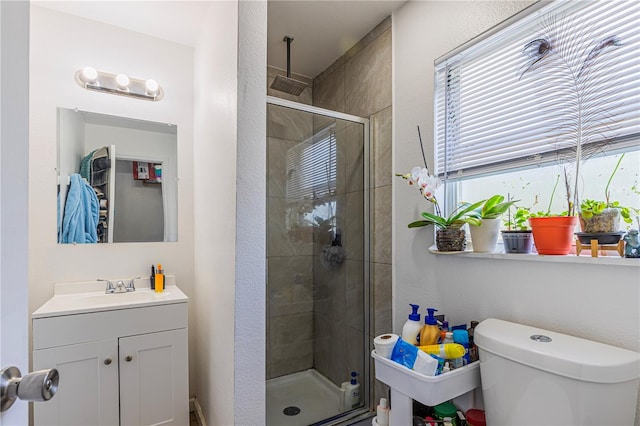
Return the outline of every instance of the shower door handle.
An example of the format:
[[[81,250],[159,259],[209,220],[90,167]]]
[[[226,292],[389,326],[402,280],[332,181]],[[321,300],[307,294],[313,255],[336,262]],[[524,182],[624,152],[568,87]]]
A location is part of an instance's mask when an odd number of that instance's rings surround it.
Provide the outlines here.
[[[32,372],[21,378],[21,372],[17,367],[11,366],[0,370],[0,392],[1,400],[0,411],[4,411],[10,408],[16,399],[28,401],[49,401],[56,393],[59,381],[59,372],[55,369],[41,370]]]

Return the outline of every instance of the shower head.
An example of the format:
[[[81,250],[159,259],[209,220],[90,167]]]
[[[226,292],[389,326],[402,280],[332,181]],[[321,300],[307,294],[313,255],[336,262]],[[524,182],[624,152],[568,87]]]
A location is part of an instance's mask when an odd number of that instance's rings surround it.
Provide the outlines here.
[[[291,78],[278,75],[271,85],[270,87],[275,90],[287,93],[298,97],[307,86],[307,84],[305,83]]]
[[[286,77],[278,75],[270,86],[272,89],[287,93],[298,97],[307,86],[306,83],[291,78],[290,44],[293,40],[293,36],[285,36],[283,40],[287,43],[287,75]]]

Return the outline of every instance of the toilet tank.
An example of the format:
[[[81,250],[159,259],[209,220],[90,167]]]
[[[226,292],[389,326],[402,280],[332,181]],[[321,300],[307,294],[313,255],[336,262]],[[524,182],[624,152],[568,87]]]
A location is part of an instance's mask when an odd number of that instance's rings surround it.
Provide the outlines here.
[[[632,351],[534,327],[495,319],[486,319],[475,328],[474,338],[479,350],[481,378],[487,425],[531,426],[554,425],[562,426],[575,425],[634,425],[640,380],[640,354]]]

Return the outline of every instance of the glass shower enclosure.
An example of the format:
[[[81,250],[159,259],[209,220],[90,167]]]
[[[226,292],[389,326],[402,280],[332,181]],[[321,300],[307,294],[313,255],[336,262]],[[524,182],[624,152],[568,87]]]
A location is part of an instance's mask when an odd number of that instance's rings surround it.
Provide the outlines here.
[[[369,219],[368,215],[369,121],[365,119],[268,96],[267,117],[267,308],[266,398],[268,426],[334,424],[368,411],[370,390],[369,363]],[[357,385],[342,386],[351,379],[353,372]]]

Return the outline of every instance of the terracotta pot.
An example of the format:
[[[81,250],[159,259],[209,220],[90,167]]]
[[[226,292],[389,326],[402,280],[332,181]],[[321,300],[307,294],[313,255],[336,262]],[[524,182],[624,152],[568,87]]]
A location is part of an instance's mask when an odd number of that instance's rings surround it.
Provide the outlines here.
[[[530,218],[529,221],[532,231],[535,244],[538,254],[555,255],[565,255],[570,253],[572,245],[574,229],[577,222],[577,217],[573,216],[559,216],[557,217],[552,217]]]
[[[482,219],[479,226],[470,225],[469,229],[470,229],[472,244],[474,252],[494,252],[496,248],[496,244],[500,231],[499,231],[501,220],[499,217],[494,219]]]
[[[465,233],[465,229],[448,228],[443,229],[436,230],[436,244],[438,251],[446,252],[459,251],[464,251],[466,247]]]

